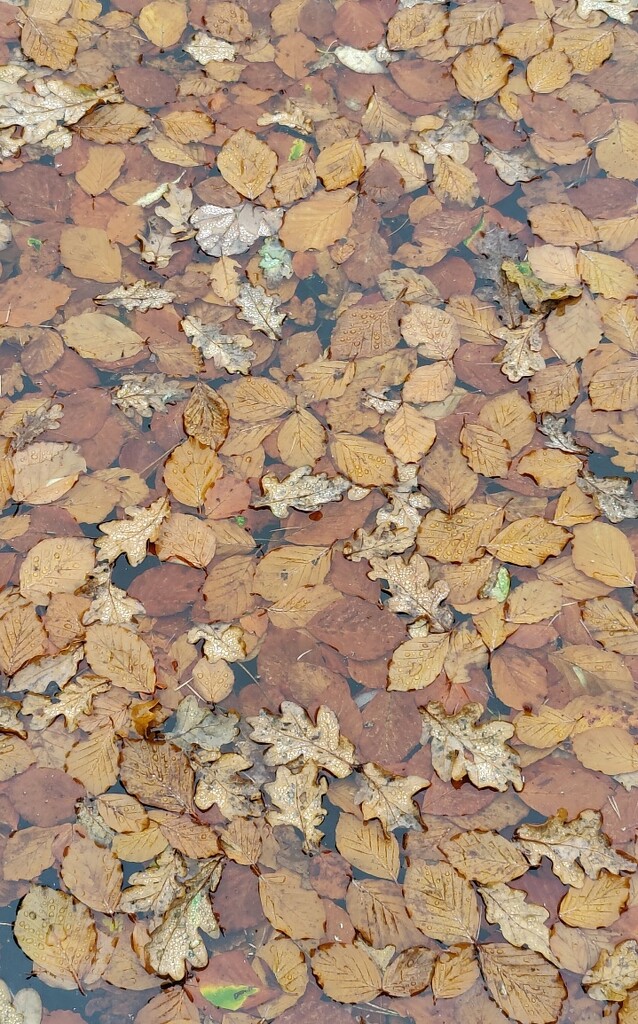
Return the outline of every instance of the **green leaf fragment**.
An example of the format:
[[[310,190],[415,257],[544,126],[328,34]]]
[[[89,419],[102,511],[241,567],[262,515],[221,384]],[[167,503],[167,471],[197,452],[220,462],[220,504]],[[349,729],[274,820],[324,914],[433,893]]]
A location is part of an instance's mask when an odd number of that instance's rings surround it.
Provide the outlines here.
[[[235,1010],[240,1008],[248,999],[258,991],[258,987],[242,985],[218,985],[206,984],[201,986],[200,991],[204,998],[214,1006],[221,1009]]]

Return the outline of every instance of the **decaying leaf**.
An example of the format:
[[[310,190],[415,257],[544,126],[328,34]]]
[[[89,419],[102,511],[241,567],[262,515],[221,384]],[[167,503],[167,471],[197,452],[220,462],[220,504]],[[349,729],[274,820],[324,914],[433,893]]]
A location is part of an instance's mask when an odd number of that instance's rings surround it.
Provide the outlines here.
[[[541,825],[522,825],[516,831],[516,844],[533,866],[540,864],[542,857],[546,856],[551,860],[554,873],[566,884],[579,888],[583,886],[586,877],[597,878],[603,869],[615,875],[636,870],[635,861],[626,855],[622,856],[614,851],[608,838],[601,830],[602,818],[599,812],[585,809],[575,818],[569,821],[566,812],[560,812]]]
[[[303,708],[291,701],[283,701],[279,717],[262,710],[258,717],[249,718],[248,723],[252,728],[251,739],[269,746],[264,756],[267,764],[284,765],[299,761],[304,765],[310,762],[330,772],[338,778],[345,778],[352,770],[354,762],[354,745],[341,736],[336,715],[327,707],[320,707],[314,724]]]
[[[302,466],[294,470],[281,481],[273,474],[266,474],[260,481],[264,496],[252,501],[253,507],[270,507],[274,515],[285,519],[290,513],[291,507],[307,512],[317,511],[321,506],[330,502],[340,500],[351,487],[350,481],[338,475],[330,478],[325,474],[312,474],[312,467]]]
[[[321,823],[327,812],[322,806],[322,798],[328,788],[326,780],[317,778],[317,767],[313,764],[307,764],[294,773],[284,765],[278,767],[275,781],[264,786],[265,790],[273,807],[267,811],[266,818],[272,826],[287,824],[299,829],[304,837],[304,851],[309,852],[318,847],[323,835],[317,827]]]
[[[433,764],[440,778],[446,781],[463,779],[467,775],[472,783],[479,788],[490,787],[503,791],[507,789],[509,781],[518,792],[524,787],[516,753],[506,742],[514,734],[514,727],[506,722],[489,722],[477,724],[484,710],[480,704],[467,704],[457,713],[448,715],[440,702],[431,702],[421,711],[423,719],[422,743],[431,743]]]
[[[147,544],[157,539],[161,525],[169,513],[169,507],[165,498],[159,498],[146,508],[126,507],[125,512],[130,519],[100,524],[100,529],[107,537],[99,538],[97,542],[100,558],[112,563],[120,554],[125,553],[131,565],[137,566],[146,558]]]
[[[126,374],[122,376],[122,382],[113,392],[112,400],[128,417],[139,423],[145,418],[150,418],[154,411],[163,410],[167,405],[181,400],[186,397],[186,392],[177,381],[172,381],[161,374]]]
[[[161,924],[151,932],[146,950],[150,965],[160,975],[179,980],[184,977],[188,965],[197,968],[205,967],[208,962],[208,952],[199,930],[212,938],[220,936],[219,927],[211,905],[211,894],[216,889],[221,877],[222,869],[222,858],[216,857],[202,864],[196,874],[185,882],[182,890],[169,907]]]
[[[201,249],[210,256],[226,256],[246,252],[259,237],[266,237],[277,233],[283,218],[283,211],[275,209],[268,211],[245,201],[235,208],[229,208],[207,205],[199,208],[191,215],[190,222],[197,232],[196,240]]]

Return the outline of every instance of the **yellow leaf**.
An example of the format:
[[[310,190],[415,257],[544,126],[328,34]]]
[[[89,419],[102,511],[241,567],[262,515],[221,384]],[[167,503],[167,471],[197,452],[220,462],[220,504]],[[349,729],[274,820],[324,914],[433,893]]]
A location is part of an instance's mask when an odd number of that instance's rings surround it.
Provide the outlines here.
[[[396,466],[393,458],[381,444],[361,436],[342,432],[335,434],[330,446],[331,453],[338,470],[359,486],[382,486],[392,483],[395,478]]]
[[[12,675],[25,663],[44,654],[46,649],[46,632],[32,604],[15,606],[0,618],[0,667],[7,676]]]
[[[503,1012],[521,1024],[552,1024],[559,1016],[567,991],[558,971],[539,953],[532,950],[517,949],[507,944],[495,943],[485,943],[479,947],[478,954],[484,980],[492,997]]]
[[[91,978],[94,961],[96,956],[97,932],[89,910],[66,893],[46,887],[33,885],[21,903],[16,918],[14,929],[15,938],[23,951],[37,966],[39,973],[43,973],[48,983],[64,989],[82,988],[82,984],[100,977]]]
[[[582,460],[575,455],[553,449],[543,449],[534,450],[524,454],[518,463],[516,469],[519,474],[531,476],[540,487],[554,489],[565,488],[574,483],[582,464]]]
[[[60,238],[60,251],[62,264],[68,268],[76,277],[107,283],[119,280],[122,266],[119,247],[110,241],[106,231],[102,229],[82,226],[64,226]]]
[[[594,373],[589,384],[589,393],[593,409],[630,411],[634,409],[638,401],[638,362],[634,359],[623,359],[622,361],[610,363]]]
[[[337,942],[323,945],[311,958],[311,967],[319,984],[327,996],[342,1003],[365,1003],[372,1000],[382,992],[382,976],[380,968],[364,947]]]
[[[366,873],[382,879],[397,880],[400,864],[398,841],[394,836],[386,833],[378,819],[365,822],[351,814],[341,813],[337,822],[335,840],[338,851],[354,867]]]
[[[242,195],[249,199],[255,199],[263,192],[270,182],[277,168],[277,156],[269,146],[248,130],[241,128],[225,142],[217,158],[217,165],[222,177]]]
[[[259,561],[252,584],[253,592],[275,602],[292,594],[301,588],[315,586],[323,582],[330,568],[332,554],[329,547],[292,545],[272,549]]]
[[[185,505],[196,507],[202,506],[208,490],[223,472],[222,464],[214,451],[194,438],[189,438],[176,448],[166,462],[163,477],[164,481],[176,500]]]
[[[496,832],[490,831],[472,830],[474,831],[462,832],[441,844],[441,849],[454,868],[466,878],[475,880],[484,885],[510,881],[524,874],[529,866],[526,860],[511,842]]]
[[[433,683],[441,670],[450,645],[450,633],[431,633],[424,637],[416,637],[401,644],[394,652],[388,670],[388,690],[421,690]]]
[[[111,850],[99,846],[88,837],[74,836],[73,840],[64,853],[60,872],[66,888],[82,903],[94,910],[110,915],[116,913],[120,900],[123,875],[121,862]]]
[[[519,740],[527,745],[538,749],[553,748],[570,736],[574,728],[574,719],[568,714],[560,710],[544,705],[537,715],[525,712],[519,714],[515,720],[516,734]]]
[[[618,527],[597,521],[575,527],[572,552],[572,557],[577,568],[588,576],[614,587],[624,587],[633,586],[636,573],[636,563],[633,550],[626,536]]]
[[[97,360],[108,363],[132,356],[143,350],[144,346],[143,338],[116,318],[95,312],[90,312],[71,317],[61,326],[61,332],[67,344],[84,358]],[[108,281],[115,280],[109,276]]]
[[[33,505],[42,505],[49,504],[66,493],[86,469],[86,462],[73,445],[50,442],[37,442],[15,453],[13,457],[14,478],[13,499]]]
[[[610,176],[631,181],[638,179],[638,125],[635,121],[625,120],[621,118],[615,122],[614,127],[596,146],[596,158],[599,165]]]
[[[456,379],[454,367],[451,362],[441,360],[428,365],[419,366],[410,374],[403,387],[403,397],[404,401],[420,404],[442,401],[452,393]]]
[[[603,871],[598,879],[586,879],[581,889],[570,888],[561,901],[559,907],[559,914],[562,920],[571,927],[588,929],[605,927],[614,923],[625,907],[629,898],[630,882],[629,878],[616,876]]]
[[[505,477],[509,471],[511,451],[507,440],[500,434],[480,424],[466,424],[460,432],[461,450],[473,471],[487,477]]]
[[[483,555],[486,547],[501,527],[503,519],[503,510],[497,506],[478,502],[471,502],[450,516],[437,509],[428,513],[422,521],[418,531],[417,542],[418,551],[441,562],[466,562]]]
[[[604,253],[582,249],[578,252],[577,265],[582,278],[588,285],[594,293],[601,294],[607,298],[625,299],[635,294],[638,283],[638,277],[632,267],[622,259]]]
[[[597,728],[587,729],[572,736],[572,747],[577,758],[586,768],[615,776],[636,772],[638,768],[638,745],[628,731],[616,726],[605,725]]]
[[[406,906],[412,920],[425,935],[448,945],[459,943],[473,943],[477,937],[480,925],[480,916],[476,895],[470,882],[465,879],[451,866],[443,862],[433,864],[418,860],[408,865],[404,882],[404,891]]]
[[[316,160],[315,169],[326,190],[333,190],[340,189],[358,180],[365,170],[365,163],[363,150],[357,138],[347,138],[333,143],[321,151]]]
[[[262,873],[259,879],[259,893],[263,911],[267,919],[273,927],[296,940],[305,939],[320,939],[324,932],[325,920],[325,911],[322,902],[316,892],[309,886],[305,887],[302,877],[289,870],[279,870],[268,874]]]
[[[339,239],[347,236],[357,204],[356,192],[348,188],[331,192],[320,192],[309,199],[298,203],[287,211],[279,233],[283,246],[294,252],[315,249],[321,250]]]
[[[61,537],[43,540],[30,549],[20,568],[20,591],[23,596],[37,604],[46,604],[50,594],[72,594],[84,584],[95,563],[95,554],[92,540],[73,537]]]
[[[570,80],[572,73],[572,66],[570,60],[563,52],[552,50],[546,50],[533,57],[528,63],[526,71],[527,82],[532,92],[542,94],[551,93],[565,86]]]
[[[445,950],[441,953],[435,965],[431,982],[433,994],[437,999],[453,998],[462,994],[470,989],[479,978],[479,968],[473,945],[460,945],[459,947]]]
[[[280,456],[283,462],[290,467],[297,468],[304,466],[313,466],[322,457],[325,452],[327,442],[325,429],[321,424],[308,410],[302,408],[294,410],[281,427],[277,436],[277,445]]]
[[[172,47],[179,41],[188,21],[186,6],[182,3],[171,0],[154,0],[142,8],[139,15],[139,25],[146,36],[154,45],[164,49]]]
[[[55,70],[68,70],[76,54],[78,43],[76,36],[69,30],[51,21],[33,17],[26,15],[22,28],[21,41],[21,46],[25,56],[30,58],[38,65],[51,68]]]
[[[384,439],[387,446],[399,461],[406,463],[415,463],[420,461],[421,457],[430,450],[436,438],[436,429],[434,421],[425,416],[412,406],[403,403],[391,419],[387,422],[384,433]]]
[[[462,52],[452,64],[452,71],[459,93],[463,96],[476,102],[489,98],[506,84],[513,63],[504,56],[493,42],[472,46]]]
[[[125,152],[116,146],[107,148],[95,146],[90,148],[87,162],[75,175],[77,183],[91,196],[97,196],[108,190],[118,177],[125,159]]]
[[[419,348],[419,353],[427,359],[438,360],[450,360],[458,349],[460,341],[460,333],[455,318],[446,310],[423,303],[414,303],[407,314],[401,318],[401,333],[408,346]]]
[[[153,691],[155,686],[155,670],[152,653],[146,643],[134,632],[120,625],[93,624],[87,628],[86,645],[86,657],[94,672],[112,680],[115,685],[120,686],[131,692],[149,693]]]
[[[66,758],[66,770],[71,777],[79,780],[90,794],[98,795],[107,791],[118,779],[118,766],[119,752],[112,726],[110,723],[94,731],[88,739],[78,741],[70,750]]]
[[[554,245],[584,245],[597,241],[598,234],[590,220],[578,209],[563,203],[547,203],[537,205],[530,210],[529,215],[530,222],[533,232],[547,242]]]
[[[465,206],[472,207],[479,196],[480,192],[478,180],[473,171],[468,167],[449,156],[437,154],[434,164],[434,180],[432,184],[432,192],[442,201],[447,199]]]
[[[561,527],[552,524],[538,516],[516,520],[507,526],[486,545],[489,552],[502,561],[517,565],[535,567],[540,565],[550,556],[559,554],[572,536]]]

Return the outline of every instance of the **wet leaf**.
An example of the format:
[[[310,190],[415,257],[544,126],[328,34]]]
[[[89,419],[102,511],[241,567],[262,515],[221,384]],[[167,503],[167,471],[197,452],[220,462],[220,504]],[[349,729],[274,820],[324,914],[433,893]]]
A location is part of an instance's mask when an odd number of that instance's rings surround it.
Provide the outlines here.
[[[220,858],[212,858],[201,865],[196,875],[184,883],[183,890],[174,900],[165,915],[161,924],[151,932],[146,950],[151,967],[159,974],[177,980],[184,977],[188,964],[196,968],[205,967],[208,962],[208,953],[200,931],[213,938],[219,937],[219,928],[211,904],[211,893],[216,889],[221,877],[222,865]]]
[[[517,755],[506,741],[514,734],[514,727],[507,722],[489,722],[477,724],[484,710],[479,704],[467,704],[458,712],[450,715],[445,712],[443,705],[438,702],[431,702],[422,710],[423,724],[422,742],[431,744],[433,764],[440,778],[444,781],[463,779],[467,775],[472,783],[479,788],[490,787],[503,791],[507,789],[509,781],[519,792],[523,787]]]
[[[614,851],[608,838],[601,830],[602,819],[599,811],[585,810],[570,822],[565,811],[550,818],[542,825],[521,825],[516,832],[517,845],[533,866],[540,864],[542,857],[546,856],[551,860],[554,873],[566,884],[581,888],[587,877],[597,879],[603,869],[615,875],[636,870],[632,859],[620,855]]]
[[[18,908],[14,929],[15,937],[23,952],[32,959],[47,982],[63,989],[75,989],[92,980],[93,965],[96,954],[97,933],[90,911],[68,894],[43,886],[32,886]]]
[[[276,765],[287,764],[300,760],[303,765],[310,762],[330,772],[338,778],[345,778],[352,770],[354,762],[354,746],[345,738],[341,736],[336,715],[327,707],[319,707],[315,724],[302,707],[291,701],[284,701],[281,705],[281,716],[276,716],[262,710],[258,717],[249,718],[248,723],[252,728],[251,739],[269,746],[264,756],[267,764]]]
[[[514,949],[506,944],[488,943],[479,947],[479,959],[482,973],[491,996],[500,1008],[509,1016],[523,1024],[550,1024],[558,1019],[567,991],[559,973],[538,952]]]

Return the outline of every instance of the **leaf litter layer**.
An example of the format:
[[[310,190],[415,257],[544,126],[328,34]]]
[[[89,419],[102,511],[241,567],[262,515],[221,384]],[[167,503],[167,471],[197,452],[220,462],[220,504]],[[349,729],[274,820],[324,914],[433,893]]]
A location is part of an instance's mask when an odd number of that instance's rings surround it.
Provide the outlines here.
[[[0,969],[0,1020],[8,1024],[114,1021],[243,1024],[305,1022],[517,1022],[638,1021],[636,849],[638,623],[635,614],[638,404],[636,6],[631,0],[477,0],[452,8],[413,0],[131,1],[103,10],[98,0],[30,0],[6,7],[1,34],[0,493],[0,900],[33,975],[21,980],[9,947]],[[60,1010],[55,988],[74,993],[76,1011]]]

